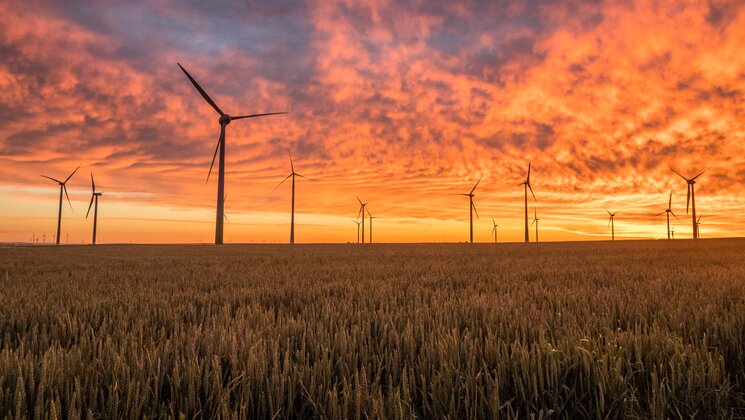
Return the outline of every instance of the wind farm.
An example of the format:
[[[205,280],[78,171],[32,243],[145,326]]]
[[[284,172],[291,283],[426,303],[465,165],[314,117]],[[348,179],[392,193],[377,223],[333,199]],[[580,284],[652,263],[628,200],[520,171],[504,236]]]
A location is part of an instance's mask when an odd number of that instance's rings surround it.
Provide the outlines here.
[[[0,197],[0,418],[493,419],[594,419],[745,418],[745,54],[745,2],[721,0],[702,2],[411,2],[223,2],[218,6],[201,2],[0,2]]]

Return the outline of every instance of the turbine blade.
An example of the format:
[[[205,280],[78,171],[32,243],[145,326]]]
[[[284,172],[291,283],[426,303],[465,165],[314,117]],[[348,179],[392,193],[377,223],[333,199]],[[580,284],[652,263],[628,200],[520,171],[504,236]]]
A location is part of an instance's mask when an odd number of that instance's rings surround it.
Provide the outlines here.
[[[369,216],[369,218],[372,218],[372,216],[370,212],[369,213],[369,209],[365,208]]]
[[[534,193],[530,184],[528,183],[527,185],[535,201],[537,201],[537,199]]]
[[[280,186],[288,179],[293,176],[290,174],[284,179],[276,186],[275,187],[272,191],[273,192]]]
[[[605,207],[606,212],[610,215],[611,215],[611,212],[606,208]]]
[[[75,174],[80,167],[80,165],[78,165],[78,167],[68,176],[64,182],[65,183]]]
[[[688,214],[690,201],[691,195],[691,186],[692,185],[688,184],[687,195],[687,201],[686,214]]]
[[[184,67],[177,63],[180,68],[205,100],[207,102],[222,116],[224,114],[221,110],[203,89],[196,81],[187,71]]]
[[[223,214],[224,218],[229,224],[231,223],[228,218],[226,213],[224,211]]]
[[[363,209],[363,208],[364,207],[360,206],[357,217],[357,220],[359,220],[360,216],[361,213],[364,218],[364,213],[362,213]]]
[[[688,179],[684,176],[675,170],[671,168],[670,167],[671,171],[672,171],[685,180],[688,181]]]
[[[294,166],[290,150],[288,148],[288,153],[291,165],[291,170],[294,174]]]
[[[470,194],[474,194],[473,193],[480,182],[480,180],[481,180],[483,176],[480,176],[479,180],[477,182],[473,188],[470,192]]]
[[[211,164],[208,172],[208,176],[206,180],[206,184],[209,180],[209,178],[211,174],[211,171],[214,165],[217,154],[225,135],[225,126],[221,124],[221,133],[217,143]]]
[[[41,176],[51,180],[60,184],[63,182],[58,180],[54,178],[53,178],[43,175],[41,175]]]
[[[317,180],[315,179],[310,178],[302,175],[300,174],[295,173],[296,176],[303,178],[308,180],[317,182]]]
[[[363,204],[359,198],[359,197],[355,195],[356,199],[357,199],[361,206],[363,206]]]
[[[671,207],[671,203],[672,195],[673,191],[671,190],[669,198],[669,202],[668,209],[672,208]]]
[[[668,211],[665,211],[655,214],[655,216],[659,216],[667,212]]]
[[[231,117],[231,120],[235,120],[247,118],[251,118],[265,116],[266,116],[286,114],[289,112],[273,112],[269,113],[264,113],[247,115],[234,117]]]
[[[471,203],[471,204],[475,214],[476,214],[478,220],[479,219],[480,219],[479,215],[476,208],[475,204],[472,200]]]
[[[674,211],[673,213],[671,209],[670,213],[678,220],[680,220],[674,213]]]
[[[74,212],[74,210],[71,204],[71,202],[69,198],[68,192],[67,191],[66,186],[63,182],[62,187],[64,192],[67,199],[69,205],[72,211]]]
[[[95,192],[95,185],[93,175],[91,172],[91,178],[92,190],[94,194]]]
[[[698,177],[702,175],[706,172],[712,168],[707,168],[707,169],[703,171],[697,175],[692,178],[692,180],[694,180],[698,178]]]
[[[86,215],[86,219],[88,218],[89,214],[90,211],[94,201],[95,195],[92,195],[91,198],[90,202]]]

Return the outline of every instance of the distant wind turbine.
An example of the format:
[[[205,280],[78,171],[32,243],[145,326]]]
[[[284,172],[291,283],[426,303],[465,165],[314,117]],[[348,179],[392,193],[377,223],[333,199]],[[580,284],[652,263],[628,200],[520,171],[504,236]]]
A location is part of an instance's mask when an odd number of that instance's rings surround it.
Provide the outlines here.
[[[470,243],[473,243],[473,215],[475,211],[476,217],[479,218],[478,213],[476,210],[475,205],[473,201],[474,196],[475,196],[474,192],[483,176],[480,176],[477,182],[469,193],[453,194],[454,195],[460,195],[469,197],[469,211],[470,217],[469,221]]]
[[[534,207],[534,218],[531,224],[531,227],[534,223],[535,225],[535,241],[537,244],[538,240],[538,234],[539,220],[540,220],[537,216],[537,211]]]
[[[678,218],[671,209],[671,205],[672,191],[670,193],[668,206],[666,210],[655,215],[658,216],[664,214],[666,214],[667,226],[667,232],[668,240],[671,239],[670,217],[671,213],[675,218],[675,219],[679,220]]]
[[[374,217],[369,211],[369,209],[367,209],[368,216],[369,220],[369,241],[368,241],[370,244],[373,243],[373,219],[380,218],[376,216]]]
[[[493,223],[493,228],[492,233],[494,236],[494,242],[497,243],[498,235],[497,237],[498,233],[497,230],[498,226],[492,217]]]
[[[354,220],[351,221],[357,225],[357,243],[361,242],[360,241],[360,224],[361,222]]]
[[[528,214],[528,198],[527,194],[528,188],[536,202],[537,200],[533,191],[530,183],[530,179],[531,163],[529,162],[528,170],[526,179],[523,183],[525,192],[525,201],[524,199],[525,207],[525,218],[524,241],[525,243],[529,243],[529,235]]]
[[[700,226],[701,222],[700,221],[703,216],[699,216],[696,222],[696,238],[700,238]]]
[[[360,204],[359,213],[358,211],[357,219],[362,218],[361,221],[362,242],[360,243],[364,244],[365,242],[365,213],[366,207],[365,207],[368,203],[364,203],[358,198],[360,197],[355,196]]]
[[[96,191],[94,180],[92,173],[91,174],[91,178],[92,194],[91,199],[88,210],[86,214],[86,219],[88,218],[91,208],[95,203],[93,221],[93,226],[92,245],[96,245],[97,221],[97,215],[98,201],[99,197],[104,193]]]
[[[615,238],[614,221],[615,215],[619,212],[617,211],[612,213],[608,210],[606,208],[606,211],[609,215],[609,221],[608,226],[611,228],[612,232],[612,239],[614,242]]]
[[[223,239],[224,199],[225,194],[224,190],[225,176],[225,135],[226,127],[230,122],[234,120],[272,115],[286,114],[286,112],[278,112],[254,114],[232,117],[222,111],[204,90],[188,72],[178,63],[177,63],[186,76],[191,82],[206,102],[219,114],[220,134],[209,170],[207,180],[208,181],[216,158],[219,150],[220,158],[218,164],[218,180],[217,203],[216,225],[215,236],[215,244],[223,244]]]
[[[688,214],[689,204],[692,210],[692,222],[693,240],[698,238],[696,222],[697,223],[696,215],[695,198],[694,184],[696,184],[695,180],[710,169],[707,169],[695,176],[691,178],[687,178],[682,175],[678,172],[671,168],[671,170],[682,178],[687,182],[687,201],[686,214]]]
[[[291,165],[291,173],[275,187],[273,191],[275,190],[287,180],[287,179],[292,178],[292,187],[291,210],[291,220],[290,243],[293,246],[295,242],[294,228],[295,222],[295,213],[294,209],[295,203],[295,176],[299,177],[314,181],[313,179],[304,176],[295,172],[291,154],[288,149],[288,153]]]
[[[61,218],[62,214],[62,204],[63,192],[67,199],[72,211],[72,208],[68,193],[66,188],[66,184],[76,172],[79,169],[80,165],[63,181],[60,181],[54,178],[44,175],[40,175],[43,177],[51,180],[58,183],[60,187],[59,202],[58,218],[56,238],[56,244],[59,245],[60,243]]]

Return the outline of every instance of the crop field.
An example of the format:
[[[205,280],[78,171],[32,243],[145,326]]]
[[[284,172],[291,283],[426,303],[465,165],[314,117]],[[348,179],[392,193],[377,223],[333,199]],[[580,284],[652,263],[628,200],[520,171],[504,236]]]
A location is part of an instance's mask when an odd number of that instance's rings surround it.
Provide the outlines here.
[[[533,244],[308,245],[126,246],[0,247],[0,418],[234,417],[243,418],[584,418],[745,417],[745,240],[666,241]]]

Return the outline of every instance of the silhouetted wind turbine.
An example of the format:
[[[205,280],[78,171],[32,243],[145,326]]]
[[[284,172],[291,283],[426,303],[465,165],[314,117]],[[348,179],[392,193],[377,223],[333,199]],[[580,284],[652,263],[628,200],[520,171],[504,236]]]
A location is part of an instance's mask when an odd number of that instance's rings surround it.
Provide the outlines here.
[[[698,238],[696,222],[697,222],[696,216],[695,197],[694,185],[696,184],[695,180],[710,169],[707,169],[695,176],[691,178],[687,178],[682,175],[678,172],[671,168],[671,170],[682,178],[686,181],[688,186],[687,190],[687,201],[686,214],[688,214],[689,205],[691,206],[692,212],[692,220],[693,240]]]
[[[469,197],[469,214],[470,216],[469,223],[470,243],[473,243],[473,215],[475,211],[477,218],[479,218],[478,213],[476,210],[475,205],[473,201],[473,197],[475,196],[474,192],[481,180],[482,176],[481,175],[477,182],[469,193],[455,194],[453,195],[461,195]]]
[[[365,212],[366,208],[364,207],[369,203],[364,203],[358,198],[360,197],[355,196],[360,204],[360,208],[357,216],[358,220],[362,216],[361,224],[362,240],[362,244],[366,243],[365,242]]]
[[[100,192],[96,192],[94,180],[92,173],[91,174],[92,195],[88,210],[86,214],[86,220],[95,201],[93,222],[93,226],[92,245],[96,244],[97,220],[97,216],[98,198],[104,193]]]
[[[700,236],[700,232],[699,227],[701,223],[700,222],[700,221],[703,216],[699,216],[696,222],[696,238],[699,238]]]
[[[618,212],[617,211],[612,213],[608,210],[606,208],[606,210],[609,215],[609,222],[608,226],[611,228],[612,232],[612,238],[613,242],[615,240],[614,221],[615,216]]]
[[[672,214],[678,221],[679,219],[678,218],[671,209],[671,205],[672,191],[670,193],[668,206],[666,210],[655,215],[658,216],[664,214],[666,214],[667,226],[667,232],[668,240],[671,239],[670,218],[670,214]]]
[[[531,224],[531,227],[534,223],[535,225],[535,241],[537,244],[538,240],[538,230],[539,220],[540,220],[537,216],[537,211],[538,210],[534,209],[534,218]]]
[[[525,191],[525,221],[524,238],[524,242],[529,244],[529,235],[528,214],[528,199],[527,192],[529,188],[535,202],[537,200],[533,191],[530,183],[530,179],[531,163],[529,162],[528,170],[526,179],[523,183]]]
[[[369,210],[370,209],[366,209],[367,212],[369,217],[369,239],[368,243],[373,243],[373,219],[378,217],[373,217]]]
[[[361,242],[360,241],[360,224],[361,222],[354,220],[351,221],[357,225],[357,243]]]
[[[223,112],[188,72],[178,63],[177,63],[186,76],[191,82],[206,102],[219,114],[220,134],[207,177],[207,182],[219,150],[220,158],[218,164],[218,181],[215,244],[223,244],[223,239],[224,200],[225,164],[225,135],[226,127],[230,122],[234,120],[272,115],[286,114],[286,112],[278,112],[254,114],[233,117]]]
[[[76,172],[80,168],[80,164],[63,182],[45,175],[40,175],[57,183],[60,187],[59,204],[58,218],[56,238],[56,244],[59,245],[60,243],[61,217],[62,215],[62,204],[63,192],[67,199],[72,211],[72,208],[68,193],[66,188],[66,184]]]
[[[492,217],[493,223],[493,228],[492,232],[494,235],[494,242],[497,243],[498,234],[497,230],[498,226]]]
[[[291,221],[290,244],[294,245],[295,242],[294,237],[294,223],[295,217],[294,213],[295,197],[295,176],[299,177],[314,181],[314,180],[304,176],[295,172],[291,154],[288,149],[288,154],[290,159],[291,167],[291,173],[272,190],[273,191],[275,190],[287,180],[287,179],[292,178],[292,187],[291,210]]]

